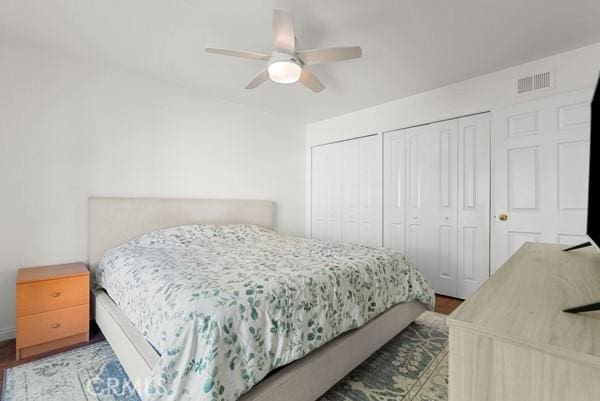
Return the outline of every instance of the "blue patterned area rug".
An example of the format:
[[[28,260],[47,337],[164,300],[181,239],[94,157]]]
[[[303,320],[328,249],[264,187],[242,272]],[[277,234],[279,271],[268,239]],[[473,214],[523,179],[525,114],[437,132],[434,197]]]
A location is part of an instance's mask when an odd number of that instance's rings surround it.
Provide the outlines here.
[[[447,401],[448,373],[447,348],[448,334],[444,316],[433,312],[427,312],[322,396],[321,401]],[[108,343],[101,342],[5,370],[2,401],[139,401],[138,395]]]

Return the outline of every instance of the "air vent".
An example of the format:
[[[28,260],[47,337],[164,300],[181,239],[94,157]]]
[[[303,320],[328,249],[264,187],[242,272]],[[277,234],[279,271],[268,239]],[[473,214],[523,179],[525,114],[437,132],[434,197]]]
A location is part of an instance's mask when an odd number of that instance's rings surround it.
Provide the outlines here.
[[[548,71],[525,77],[521,78],[517,80],[517,94],[520,95],[526,94],[541,90],[553,88],[554,86],[554,78],[553,73]]]

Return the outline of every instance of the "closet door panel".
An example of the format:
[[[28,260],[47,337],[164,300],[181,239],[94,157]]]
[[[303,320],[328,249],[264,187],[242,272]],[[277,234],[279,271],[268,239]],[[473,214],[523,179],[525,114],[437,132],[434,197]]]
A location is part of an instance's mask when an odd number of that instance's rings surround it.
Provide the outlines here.
[[[400,130],[384,133],[384,182],[383,186],[384,200],[384,247],[394,249],[399,251],[405,253],[406,210],[405,203],[406,193],[405,189],[406,173],[405,169],[406,161],[406,130]]]
[[[490,117],[488,113],[459,119],[459,168],[458,172],[459,186],[459,204],[458,281],[458,298],[467,298],[471,295],[489,278],[490,257]]]
[[[326,219],[325,240],[342,242],[342,143],[334,143],[326,146],[325,174],[326,210]]]
[[[426,178],[433,184],[429,190],[429,196],[433,202],[428,203],[429,215],[429,222],[432,232],[431,242],[433,247],[433,265],[431,269],[435,275],[434,282],[438,293],[455,297],[457,293],[458,269],[458,225],[458,124],[457,120],[450,120],[429,125],[428,135],[432,136],[430,151],[433,156],[431,163],[431,176]]]
[[[354,243],[359,243],[359,234],[360,218],[359,214],[360,188],[360,175],[361,171],[360,160],[360,145],[359,140],[349,140],[341,143],[342,149],[342,238],[343,242]]]
[[[324,240],[326,237],[326,218],[327,214],[326,201],[326,168],[325,170],[326,162],[327,150],[325,146],[312,147],[311,160],[311,234],[312,238]]]
[[[406,232],[406,254],[408,258],[425,276],[437,290],[438,285],[435,261],[437,257],[436,235],[434,230],[431,212],[436,202],[433,198],[434,189],[436,185],[433,181],[435,173],[435,155],[431,150],[434,142],[430,126],[421,126],[406,130]]]
[[[358,140],[359,171],[358,176],[359,187],[358,200],[359,209],[358,211],[360,224],[358,232],[359,236],[358,241],[360,244],[373,246],[382,246],[382,199],[381,176],[381,138],[378,136],[370,136]]]

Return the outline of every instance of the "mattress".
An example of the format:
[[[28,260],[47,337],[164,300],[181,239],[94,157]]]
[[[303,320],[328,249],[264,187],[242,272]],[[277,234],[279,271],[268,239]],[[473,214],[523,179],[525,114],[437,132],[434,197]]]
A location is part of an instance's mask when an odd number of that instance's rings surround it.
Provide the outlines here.
[[[433,290],[420,273],[406,261],[400,253],[385,249],[333,243],[290,237],[251,225],[216,226],[212,225],[190,225],[155,231],[111,250],[103,256],[96,273],[96,283],[105,290],[132,323],[161,355],[148,384],[143,388],[145,400],[236,400],[273,370],[298,359],[343,333],[362,325],[396,304],[418,300],[432,309],[434,297]]]

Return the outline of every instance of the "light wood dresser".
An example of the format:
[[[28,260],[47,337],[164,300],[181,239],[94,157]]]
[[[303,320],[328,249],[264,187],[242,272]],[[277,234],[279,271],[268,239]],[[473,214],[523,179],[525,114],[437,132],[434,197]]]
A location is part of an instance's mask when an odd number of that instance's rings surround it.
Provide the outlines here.
[[[17,320],[16,357],[17,361],[23,358],[61,348],[89,340],[89,272],[85,264],[79,263],[20,269],[17,274],[16,289],[16,312]]]
[[[590,248],[563,253],[563,245],[527,243],[514,255],[469,299],[448,317],[450,334],[449,367],[449,401],[600,401],[600,313],[595,312],[577,315],[562,312],[564,308],[600,301],[600,254]]]

